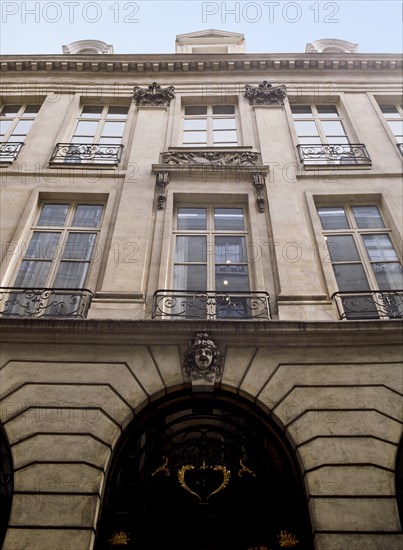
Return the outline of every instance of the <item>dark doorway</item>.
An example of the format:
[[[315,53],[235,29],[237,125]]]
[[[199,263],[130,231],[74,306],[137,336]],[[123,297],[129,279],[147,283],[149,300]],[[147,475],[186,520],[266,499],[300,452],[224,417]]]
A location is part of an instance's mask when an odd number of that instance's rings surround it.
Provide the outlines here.
[[[11,453],[7,438],[3,428],[0,425],[0,549],[3,545],[4,539],[6,534],[11,508],[13,488],[13,470]]]
[[[400,441],[400,443],[397,454],[396,467],[396,495],[401,528],[403,532],[403,435]]]
[[[108,478],[97,536],[97,550],[120,547],[117,542],[126,542],[125,547],[137,550],[247,550],[256,547],[275,549],[281,547],[312,548],[310,524],[302,486],[295,462],[284,438],[259,409],[224,396],[220,398],[200,395],[189,395],[165,402],[157,403],[145,412],[128,430],[114,457]]]

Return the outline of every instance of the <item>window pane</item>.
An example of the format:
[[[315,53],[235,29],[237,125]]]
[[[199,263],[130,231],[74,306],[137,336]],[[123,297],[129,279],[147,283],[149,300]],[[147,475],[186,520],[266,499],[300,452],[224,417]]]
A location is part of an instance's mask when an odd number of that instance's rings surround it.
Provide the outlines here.
[[[1,116],[13,117],[17,115],[21,107],[21,105],[4,105],[1,112]]]
[[[321,138],[319,137],[313,137],[299,136],[299,143],[302,145],[321,145]]]
[[[190,130],[206,130],[207,128],[207,120],[205,119],[185,119],[184,122],[184,129],[185,131]]]
[[[378,208],[375,206],[353,206],[352,209],[358,228],[374,228],[385,227],[382,219],[379,212]]]
[[[216,130],[224,129],[225,130],[235,130],[236,128],[236,123],[235,119],[231,118],[224,119],[218,118],[214,119],[213,120],[213,129]]]
[[[174,272],[174,289],[179,290],[207,290],[207,270],[205,265],[175,265]]]
[[[199,230],[205,230],[207,227],[207,212],[205,208],[178,208],[177,228],[179,229],[190,230],[188,229]]]
[[[213,134],[213,139],[214,143],[223,143],[225,142],[226,144],[230,143],[232,144],[237,143],[237,138],[236,131],[235,131],[229,130],[231,131],[214,131]]]
[[[291,110],[292,112],[294,117],[308,117],[313,116],[311,108],[309,105],[293,105],[291,106]]]
[[[207,113],[207,106],[189,106],[185,107],[185,115],[206,115]]]
[[[0,120],[0,135],[4,135],[7,133],[13,122],[12,120]]]
[[[245,237],[240,237],[227,236],[223,237],[215,237],[215,262],[228,264],[235,263],[246,263],[246,256]]]
[[[356,291],[369,290],[368,282],[363,268],[361,264],[335,264],[333,266],[339,290],[342,291]]]
[[[389,117],[393,116],[400,117],[398,110],[395,105],[380,105],[381,111]]]
[[[397,255],[395,251],[392,243],[388,235],[384,234],[379,235],[362,235],[363,240],[369,256],[370,260],[375,261],[394,260],[398,260]]]
[[[321,118],[326,117],[337,117],[338,115],[337,109],[335,105],[317,105],[317,110]]]
[[[103,107],[101,106],[85,106],[82,112],[82,116],[86,118],[98,118],[102,115]]]
[[[125,122],[105,122],[102,132],[102,136],[122,136],[123,134],[124,129],[125,125]]]
[[[217,291],[223,291],[227,292],[236,291],[242,291],[247,292],[249,289],[249,282],[247,266],[243,265],[224,266],[218,265],[216,268],[215,282]]]
[[[47,278],[51,265],[51,261],[28,261],[24,260],[22,263],[14,285],[14,286],[18,287],[35,288],[42,288],[46,286],[46,282]]]
[[[353,237],[350,235],[342,235],[340,236],[332,235],[327,237],[327,245],[330,255],[332,262],[343,261],[352,261],[360,259],[358,253]]]
[[[129,108],[126,106],[112,106],[108,108],[107,118],[127,118]]]
[[[244,223],[243,208],[214,208],[214,228],[217,230],[244,230]]]
[[[348,138],[345,136],[329,136],[329,141],[331,141],[331,144],[341,144],[339,145],[349,144]],[[350,163],[354,163],[355,159],[353,158],[346,157],[349,161]],[[349,148],[348,148],[344,151],[349,151]],[[342,151],[340,154],[341,154],[342,157]]]
[[[99,145],[120,145],[122,141],[122,137],[113,137],[108,136],[104,137],[99,138]],[[107,154],[111,156],[107,156],[96,161],[99,162],[109,162],[111,163],[115,161],[115,155],[117,154],[118,150],[114,148],[109,151],[106,151]]]
[[[89,263],[79,262],[61,262],[53,285],[56,288],[83,288],[85,284],[86,275],[89,267]]]
[[[12,135],[23,135],[25,136],[28,132],[31,126],[33,121],[31,120],[20,120],[17,124],[15,128],[13,130]]]
[[[176,241],[176,247],[175,262],[206,262],[207,245],[207,241],[205,236],[177,236]]]
[[[235,114],[235,106],[233,105],[214,105],[212,108],[213,115],[231,114]]]
[[[92,233],[69,233],[67,241],[64,248],[63,255],[63,259],[90,260],[96,239],[96,234]]]
[[[39,219],[37,223],[38,226],[56,226],[63,227],[69,210],[69,205],[65,204],[46,204],[43,205]]]
[[[395,136],[399,136],[403,135],[403,121],[399,121],[395,120],[397,121],[388,121],[388,123],[392,131]]]
[[[27,258],[38,258],[49,260],[53,259],[57,251],[60,237],[61,233],[45,232],[37,232],[35,231],[32,237],[25,256]]]
[[[323,229],[346,229],[350,227],[343,207],[318,207],[318,212],[321,222]]]
[[[31,116],[34,115],[38,113],[41,106],[42,105],[28,105],[25,109],[22,115],[23,117],[27,116]]]
[[[103,206],[97,205],[78,205],[76,210],[72,224],[75,227],[90,227],[95,228],[99,226],[103,210]]]
[[[203,144],[207,143],[207,132],[185,132],[184,135],[184,144],[195,143],[195,144],[199,144],[199,143]]]
[[[75,144],[85,144],[92,143],[93,137],[93,136],[87,137],[89,136],[73,136],[70,141],[70,143]],[[69,162],[70,160],[79,161],[80,161],[81,158],[80,153],[78,149],[74,150],[74,148],[71,148],[69,152],[71,153],[68,158],[66,158],[65,162]],[[78,155],[72,157],[71,154],[76,155]]]
[[[403,290],[403,270],[402,266],[398,263],[373,263],[372,266],[378,285],[381,290]]]
[[[89,136],[93,137],[95,134],[98,126],[98,122],[86,121],[79,121],[76,128],[75,133],[75,135],[80,136]]]
[[[338,135],[340,136],[345,135],[345,132],[342,123],[339,121],[329,121],[325,120],[327,121],[322,121],[322,124],[326,135],[329,136],[334,136]]]
[[[319,135],[317,128],[317,127],[314,121],[295,121],[295,125],[298,136],[314,136]]]

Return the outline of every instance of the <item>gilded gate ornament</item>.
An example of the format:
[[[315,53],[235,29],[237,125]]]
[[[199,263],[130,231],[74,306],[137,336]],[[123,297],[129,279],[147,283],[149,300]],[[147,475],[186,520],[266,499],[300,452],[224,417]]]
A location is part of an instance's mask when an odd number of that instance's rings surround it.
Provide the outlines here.
[[[129,536],[123,531],[121,531],[116,533],[107,541],[113,546],[120,546],[127,545],[129,540],[130,540]]]
[[[293,533],[288,533],[284,530],[285,531],[280,531],[280,533],[278,536],[278,542],[280,547],[283,548],[293,548],[297,546],[299,542],[299,541]]]
[[[202,465],[197,468],[193,465],[185,465],[181,467],[178,471],[178,480],[182,488],[199,499],[200,502],[207,502],[210,497],[218,493],[226,488],[229,482],[231,475],[231,471],[224,466],[220,465],[208,465],[203,461]],[[196,491],[192,490],[189,486],[186,480],[186,473],[196,470],[203,471],[210,470],[216,472],[220,472],[222,475],[222,481],[207,495],[205,499]]]

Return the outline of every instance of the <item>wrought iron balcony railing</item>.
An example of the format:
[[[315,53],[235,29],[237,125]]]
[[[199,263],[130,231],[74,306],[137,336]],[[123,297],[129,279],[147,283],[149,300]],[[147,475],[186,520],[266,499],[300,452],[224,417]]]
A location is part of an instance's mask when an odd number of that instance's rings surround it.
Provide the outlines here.
[[[269,296],[268,292],[231,292],[209,291],[163,290],[158,290],[154,292],[152,318],[160,317],[173,318],[198,319],[271,319]]]
[[[402,155],[403,155],[403,143],[398,143],[397,146],[399,149]]]
[[[372,164],[368,153],[364,144],[323,144],[319,145],[299,145],[297,146],[301,162],[308,167],[326,167],[330,165],[338,165],[369,166]]]
[[[14,161],[17,157],[21,149],[24,144],[23,142],[0,142],[0,163],[10,163]]]
[[[124,145],[108,144],[89,144],[57,143],[50,160],[51,164],[67,163],[70,164],[91,164],[116,165],[120,162]]]
[[[340,319],[352,320],[375,319],[403,319],[403,290],[378,290],[376,291],[365,291],[335,292],[332,296],[336,303]]]
[[[82,319],[86,318],[91,302],[93,294],[90,290],[85,289],[33,288],[26,288],[4,287],[0,289],[0,317],[15,318],[78,318]]]

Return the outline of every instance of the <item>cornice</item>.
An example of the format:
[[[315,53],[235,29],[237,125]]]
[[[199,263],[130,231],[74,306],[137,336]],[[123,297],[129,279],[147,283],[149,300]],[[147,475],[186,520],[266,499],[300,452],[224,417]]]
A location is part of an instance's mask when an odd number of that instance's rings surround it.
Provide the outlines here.
[[[397,71],[402,69],[402,57],[398,54],[329,54],[314,54],[207,54],[202,56],[193,54],[169,54],[153,55],[149,54],[137,55],[130,54],[120,55],[91,55],[83,56],[49,55],[30,56],[22,55],[14,56],[10,55],[0,57],[1,71],[14,73],[25,72],[56,72],[123,73],[150,74],[161,73],[240,72],[261,71],[341,71]]]
[[[187,344],[192,336],[198,332],[207,332],[230,345],[248,344],[253,345],[292,347],[315,345],[322,346],[349,345],[363,347],[391,345],[402,345],[402,322],[397,320],[389,321],[336,321],[332,322],[272,321],[234,321],[226,320],[196,321],[176,320],[172,321],[156,320],[141,320],[135,321],[86,319],[88,320],[0,319],[0,325],[3,344],[10,343],[22,345],[31,343],[48,345],[53,344],[98,345],[102,344],[121,345],[151,344],[166,345]]]

